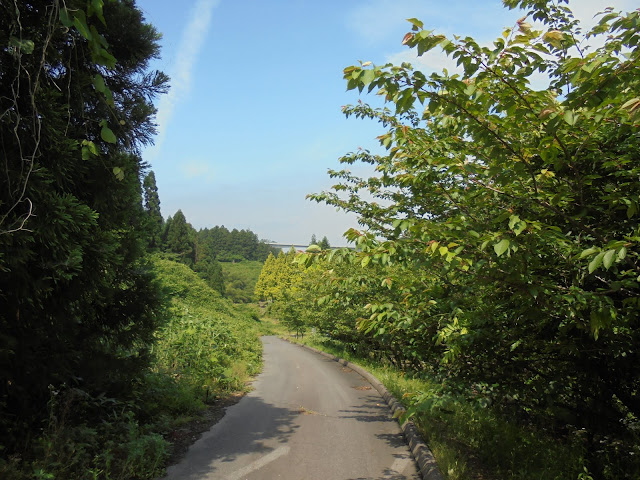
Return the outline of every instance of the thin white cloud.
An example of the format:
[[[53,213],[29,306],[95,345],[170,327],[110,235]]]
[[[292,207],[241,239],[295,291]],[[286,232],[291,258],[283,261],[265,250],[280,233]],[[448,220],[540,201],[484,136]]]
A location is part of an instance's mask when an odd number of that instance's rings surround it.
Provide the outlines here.
[[[440,48],[436,48],[418,57],[416,49],[406,49],[386,56],[386,61],[398,65],[404,62],[411,63],[413,67],[426,73],[441,72],[445,68],[449,74],[458,73],[463,73],[463,69],[456,65],[456,60],[448,56]],[[634,0],[573,0],[569,5],[576,19],[580,21],[584,33],[595,25],[598,20],[597,13],[601,12],[608,6],[613,7],[614,11],[628,12],[634,9]],[[548,84],[548,79],[545,74],[535,73],[531,79],[533,88],[544,89]],[[590,39],[588,44],[591,49],[598,47],[603,43],[602,39]],[[495,38],[501,33],[501,28],[495,28]],[[380,6],[387,1],[383,0],[376,5]],[[425,21],[425,29],[429,27]]]
[[[425,53],[418,58],[416,49],[409,49],[387,56],[387,61],[395,65],[399,65],[404,62],[410,63],[413,67],[426,73],[441,72],[446,69],[449,74],[458,73],[462,73],[464,70],[456,65],[456,60],[446,55],[447,54],[438,47]]]
[[[613,7],[614,11],[620,11],[627,12],[633,10],[638,7],[636,0],[573,0],[569,2],[569,7],[573,12],[576,19],[579,19],[584,29],[594,26],[599,18],[594,16],[599,12],[601,12],[607,7]]]
[[[210,163],[205,161],[197,160],[186,162],[181,162],[180,167],[185,177],[189,179],[197,177],[205,177],[209,179],[213,177],[213,172]]]
[[[451,0],[447,3],[440,0],[361,0],[356,6],[351,9],[346,17],[347,26],[352,30],[363,40],[370,44],[379,44],[383,42],[394,41],[399,44],[403,34],[410,30],[411,26],[406,19],[414,17],[422,20],[428,29],[435,29],[444,34],[469,32],[471,28],[480,38],[485,29],[494,22],[500,23],[509,16],[508,9],[501,9],[500,0],[484,0],[480,2],[473,0]]]
[[[382,40],[386,40],[388,36],[394,34],[398,27],[409,29],[409,25],[406,21],[407,18],[418,16],[428,10],[424,0],[374,0],[372,1],[364,2],[353,9],[350,13],[347,18],[348,25],[362,38],[371,43],[378,42]]]
[[[221,0],[198,0],[193,8],[190,19],[183,32],[174,69],[169,74],[171,78],[171,90],[161,98],[158,104],[158,111],[156,116],[157,134],[154,145],[149,152],[151,157],[155,156],[160,150],[175,108],[179,103],[190,91],[194,67],[207,34],[211,21],[213,9],[219,4]]]

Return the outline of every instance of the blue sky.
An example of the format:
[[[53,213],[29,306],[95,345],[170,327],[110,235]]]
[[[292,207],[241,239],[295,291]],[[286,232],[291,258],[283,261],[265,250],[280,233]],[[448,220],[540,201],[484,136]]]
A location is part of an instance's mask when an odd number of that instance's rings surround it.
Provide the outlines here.
[[[347,92],[341,70],[362,60],[380,64],[415,60],[412,53],[400,42],[410,27],[405,18],[416,17],[424,21],[425,27],[446,34],[470,35],[487,44],[502,32],[503,27],[513,26],[522,13],[504,8],[498,0],[193,0],[138,0],[138,7],[162,35],[162,58],[151,65],[172,77],[170,93],[156,101],[158,130],[156,145],[143,151],[143,158],[155,171],[164,218],[181,209],[195,229],[220,225],[230,228],[249,228],[262,238],[284,243],[307,243],[312,235],[327,236],[332,245],[344,245],[343,232],[358,225],[354,217],[304,199],[306,194],[329,189],[333,183],[326,173],[328,168],[337,168],[339,157],[360,147],[376,150],[376,136],[384,132],[377,124],[342,116],[341,106],[359,101],[357,93]],[[606,4],[625,10],[635,8],[630,0],[573,0],[572,7],[579,17],[588,19]],[[419,66],[429,72],[452,64],[437,51],[420,59]]]

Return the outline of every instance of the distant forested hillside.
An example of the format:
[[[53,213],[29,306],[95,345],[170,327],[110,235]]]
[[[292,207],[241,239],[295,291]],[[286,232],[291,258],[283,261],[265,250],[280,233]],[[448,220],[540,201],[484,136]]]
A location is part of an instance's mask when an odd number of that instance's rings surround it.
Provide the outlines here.
[[[196,231],[187,220],[183,212],[179,210],[165,221],[160,214],[160,203],[153,170],[144,178],[144,208],[147,214],[146,224],[149,250],[162,252],[175,260],[185,264],[195,271],[212,288],[224,295],[233,297],[234,302],[247,303],[253,298],[253,288],[261,267],[250,269],[255,274],[248,278],[244,278],[246,272],[233,276],[233,286],[227,288],[220,263],[257,262],[262,265],[270,253],[278,254],[279,249],[271,246],[264,240],[260,240],[257,234],[249,230],[228,229],[224,226],[216,226]]]
[[[263,240],[259,240],[257,235],[250,230],[240,230],[234,229],[230,231],[224,226],[216,226],[210,229],[206,228],[197,232],[197,240],[202,247],[214,252],[217,257],[218,261],[225,262],[245,260],[250,260],[264,262],[270,253],[278,254],[279,249],[270,246]]]

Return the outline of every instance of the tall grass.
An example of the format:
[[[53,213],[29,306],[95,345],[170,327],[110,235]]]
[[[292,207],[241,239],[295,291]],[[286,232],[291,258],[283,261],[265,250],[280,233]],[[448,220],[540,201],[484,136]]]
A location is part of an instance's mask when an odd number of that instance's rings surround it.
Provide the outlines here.
[[[102,395],[93,396],[81,390],[68,386],[50,391],[49,418],[40,435],[31,442],[22,455],[0,459],[0,478],[16,480],[37,479],[84,479],[121,480],[157,478],[162,474],[170,447],[167,435],[173,428],[197,416],[207,404],[230,392],[246,388],[246,381],[261,369],[260,323],[251,307],[238,308],[211,288],[185,265],[154,256],[152,262],[158,281],[166,296],[166,321],[155,333],[155,343],[152,348],[153,361],[147,373],[122,398],[107,398]]]
[[[191,389],[194,396],[205,403],[212,395],[243,388],[248,378],[258,372],[261,364],[261,348],[258,325],[249,312],[237,309],[184,265],[159,258],[155,258],[154,262],[162,287],[171,297],[169,321],[156,334],[157,338],[152,352],[155,358],[154,372],[168,376]]]

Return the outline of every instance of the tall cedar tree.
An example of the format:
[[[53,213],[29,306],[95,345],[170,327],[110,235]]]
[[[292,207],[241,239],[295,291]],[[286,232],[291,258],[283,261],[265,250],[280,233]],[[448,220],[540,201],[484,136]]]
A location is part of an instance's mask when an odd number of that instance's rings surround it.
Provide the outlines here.
[[[171,222],[167,222],[166,243],[166,250],[177,255],[179,261],[189,266],[193,266],[195,262],[195,247],[194,242],[195,232],[192,226],[186,220],[186,218],[181,210],[178,210],[171,220]]]
[[[161,240],[162,230],[164,222],[161,214],[160,205],[160,201],[154,172],[150,171],[145,177],[143,182],[144,208],[146,215],[149,249],[158,249],[161,245]]]
[[[158,35],[130,0],[103,2],[43,0],[35,1],[0,2],[0,140],[3,152],[0,158],[0,400],[0,433],[5,453],[16,452],[45,417],[51,388],[74,387],[91,395],[127,399],[132,384],[147,363],[147,349],[157,322],[158,296],[143,261],[144,247],[140,232],[143,221],[140,178],[143,165],[137,151],[141,144],[148,144],[154,131],[152,98],[166,90],[167,76],[147,70],[149,60],[159,54]]]

